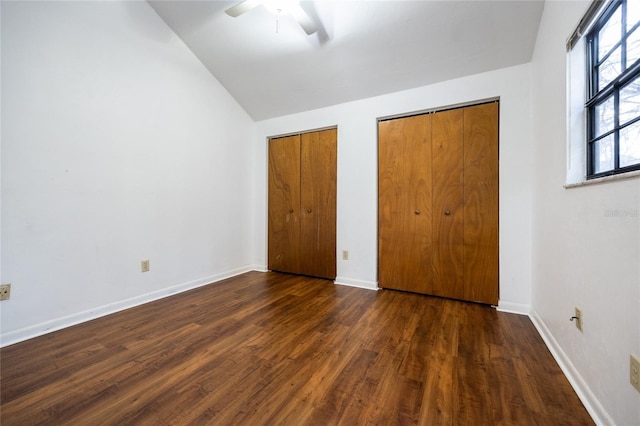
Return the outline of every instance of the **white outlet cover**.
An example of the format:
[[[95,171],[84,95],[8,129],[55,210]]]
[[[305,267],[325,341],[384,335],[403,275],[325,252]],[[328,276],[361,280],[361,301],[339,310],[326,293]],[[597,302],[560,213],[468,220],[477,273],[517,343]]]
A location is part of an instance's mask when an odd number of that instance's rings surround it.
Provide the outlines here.
[[[630,357],[630,382],[639,393],[640,391],[640,360],[632,354]]]

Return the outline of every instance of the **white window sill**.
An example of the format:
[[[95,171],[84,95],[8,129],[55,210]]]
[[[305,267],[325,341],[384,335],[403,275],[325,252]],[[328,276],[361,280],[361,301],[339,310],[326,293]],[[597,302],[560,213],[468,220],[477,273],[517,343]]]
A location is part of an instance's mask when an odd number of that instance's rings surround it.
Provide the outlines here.
[[[566,183],[564,186],[565,189],[580,187],[589,185],[593,185],[628,179],[640,177],[640,171],[634,171],[625,173],[598,178],[572,183]]]

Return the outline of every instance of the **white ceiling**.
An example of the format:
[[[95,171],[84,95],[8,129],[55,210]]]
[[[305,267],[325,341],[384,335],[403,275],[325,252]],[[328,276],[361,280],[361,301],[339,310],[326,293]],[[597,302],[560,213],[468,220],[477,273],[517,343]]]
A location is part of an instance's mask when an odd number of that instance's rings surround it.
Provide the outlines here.
[[[278,18],[260,6],[236,18],[229,17],[224,10],[240,1],[147,0],[153,8],[242,106],[254,120],[261,120],[417,87],[455,78],[528,62],[531,58],[544,4],[543,0],[482,1],[478,0],[410,1],[319,0],[302,2],[302,7],[321,29],[309,37],[288,15]]]

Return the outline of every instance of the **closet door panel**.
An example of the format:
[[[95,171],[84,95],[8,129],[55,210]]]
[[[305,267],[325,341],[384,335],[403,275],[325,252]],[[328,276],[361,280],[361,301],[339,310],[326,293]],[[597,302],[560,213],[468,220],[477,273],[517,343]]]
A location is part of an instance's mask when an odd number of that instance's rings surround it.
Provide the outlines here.
[[[431,199],[432,195],[431,172],[431,114],[379,122],[379,246],[379,271],[378,278],[380,287],[423,293],[432,293],[432,284]]]
[[[463,184],[465,184],[463,173],[463,109],[458,109],[433,113],[432,142],[433,216],[433,294],[441,296],[459,299],[464,298],[464,287],[463,262],[464,251],[463,244],[464,222]]]
[[[467,300],[497,305],[499,296],[499,237],[498,232],[499,218],[498,187],[499,177],[498,173],[499,149],[498,139],[499,125],[499,103],[491,103],[464,108],[464,166],[465,174],[464,197],[464,259],[465,293],[463,297]]]
[[[336,278],[336,197],[337,163],[336,159],[337,143],[337,129],[331,129],[322,131],[301,134],[301,241],[300,254],[301,270],[303,274],[332,279]]]
[[[300,135],[274,139],[269,140],[268,227],[268,268],[277,271],[295,273],[300,273],[300,141]]]

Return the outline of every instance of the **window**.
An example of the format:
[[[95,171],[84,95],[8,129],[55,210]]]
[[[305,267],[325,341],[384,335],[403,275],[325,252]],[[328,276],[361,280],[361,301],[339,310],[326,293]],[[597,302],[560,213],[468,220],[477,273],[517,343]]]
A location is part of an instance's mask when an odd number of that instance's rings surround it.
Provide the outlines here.
[[[587,83],[587,96],[585,107],[587,114],[587,178],[594,178],[636,170],[640,170],[640,0],[616,0],[610,2],[586,37]]]

